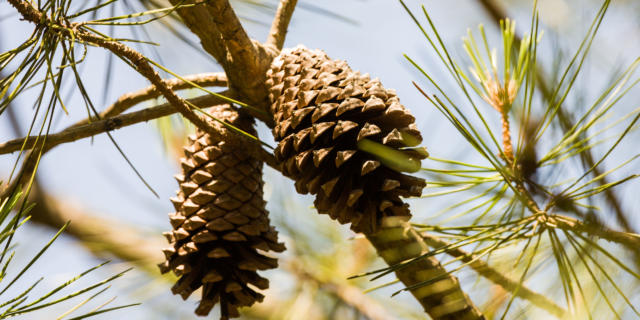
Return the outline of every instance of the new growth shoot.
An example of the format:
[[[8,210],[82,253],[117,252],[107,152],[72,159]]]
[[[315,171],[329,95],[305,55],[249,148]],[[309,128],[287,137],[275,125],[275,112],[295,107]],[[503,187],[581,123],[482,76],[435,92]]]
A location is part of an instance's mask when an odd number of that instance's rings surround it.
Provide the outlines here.
[[[525,36],[521,42],[517,53],[513,52],[515,37],[515,21],[507,19],[500,22],[500,26],[503,45],[503,65],[499,69],[498,53],[497,49],[489,47],[483,24],[478,26],[484,48],[480,48],[470,29],[469,28],[467,37],[463,38],[464,48],[472,63],[469,70],[475,80],[474,82],[458,67],[458,71],[479,96],[501,114],[502,120],[502,133],[504,154],[507,162],[512,164],[514,159],[509,127],[508,114],[516,98],[529,67],[530,53],[529,47],[531,43],[530,35]]]

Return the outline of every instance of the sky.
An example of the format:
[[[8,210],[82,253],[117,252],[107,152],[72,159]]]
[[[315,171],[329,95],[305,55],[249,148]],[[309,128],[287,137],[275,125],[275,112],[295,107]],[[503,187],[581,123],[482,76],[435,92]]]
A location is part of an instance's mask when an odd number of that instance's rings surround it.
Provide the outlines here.
[[[315,1],[301,0],[301,4],[310,4],[348,18],[347,20],[301,8],[296,9],[284,46],[291,47],[299,44],[324,50],[332,58],[346,60],[352,68],[380,78],[385,87],[396,89],[402,102],[415,115],[430,154],[441,158],[468,155],[469,148],[464,141],[431,105],[411,85],[412,80],[426,87],[426,80],[403,58],[405,54],[416,60],[437,78],[448,79],[419,31],[397,1],[377,0],[342,1],[338,0]],[[174,195],[177,185],[172,177],[178,170],[175,161],[167,155],[158,131],[151,122],[128,127],[111,133],[127,156],[158,194],[159,198],[150,193],[136,177],[105,135],[59,146],[45,156],[38,174],[41,182],[50,194],[109,218],[121,220],[152,233],[158,233],[170,228],[165,215],[172,209],[168,198]],[[607,74],[614,66],[627,65],[635,59],[640,45],[638,38],[630,35],[640,34],[639,25],[633,13],[614,5],[594,46],[593,58],[587,62],[586,77],[579,84],[584,90],[583,100],[591,101],[608,78]],[[425,1],[406,1],[418,13],[420,3],[425,5],[446,43],[459,58],[463,55],[461,39],[469,29],[483,23],[491,35],[497,31],[483,11],[474,0]],[[549,1],[541,1],[542,17],[546,34],[542,44],[544,60],[550,61],[554,53],[554,34],[566,35],[571,40],[559,46],[573,47],[584,33],[594,12],[595,5],[590,1]],[[99,109],[107,106],[122,94],[147,86],[147,82],[124,64],[117,62],[110,73],[110,89],[104,93],[106,54],[100,50],[91,50],[84,66],[83,76],[89,92]],[[32,270],[30,277],[35,280],[41,272],[49,274],[42,286],[50,287],[102,261],[89,254],[70,238],[63,236]],[[182,75],[221,70],[211,60],[182,45],[156,25],[150,25],[149,34],[160,45],[157,49],[165,66]],[[265,171],[265,191],[267,199],[289,198],[299,208],[309,208],[313,197],[296,195],[292,182],[267,167]],[[162,312],[149,312],[162,309],[166,301],[175,302],[175,314],[189,314],[195,303],[180,303],[167,292],[154,297],[144,305],[126,311],[127,319],[157,319]],[[28,225],[18,233],[17,242],[21,248],[16,264],[23,265],[54,232],[42,227]],[[151,288],[162,284],[151,284],[139,274],[133,272],[115,285],[105,297],[117,294],[119,303],[127,303],[139,297],[141,291],[134,288]],[[253,39],[264,40],[268,32],[269,14],[250,6],[237,4],[236,8],[242,15],[258,21],[245,21],[245,26]],[[0,21],[0,52],[31,31],[31,26],[10,17]],[[55,127],[55,132],[87,116],[78,94],[74,94],[67,104],[70,114],[62,117]],[[267,208],[280,219],[306,219],[297,215],[313,212],[286,212],[286,207],[274,199]],[[517,1],[512,10],[521,33],[528,27],[529,7]],[[31,110],[27,97],[17,100],[16,106],[24,132]],[[14,155],[0,155],[0,177],[5,177],[15,160]],[[434,212],[434,208],[447,205],[429,200],[414,204],[419,212]],[[15,138],[3,116],[0,120],[0,142]],[[633,208],[640,204],[640,200],[630,194],[623,194],[625,208]],[[89,281],[122,269],[123,264],[115,263]],[[260,135],[268,144],[276,145],[267,129],[261,126]],[[630,150],[639,137],[634,132],[631,140],[622,146],[621,150]],[[624,151],[613,158],[612,163],[631,155],[636,151]],[[0,18],[12,9],[5,2],[0,2]],[[626,99],[621,102],[627,108],[637,108],[638,104]],[[638,182],[631,182],[626,190],[637,190]],[[450,80],[442,83],[444,88],[454,88]],[[629,170],[637,173],[639,166],[636,162]],[[174,319],[173,314],[167,310],[166,319]],[[40,319],[48,319],[47,313],[40,313]],[[126,31],[117,31],[119,36],[128,35]],[[146,47],[143,53],[155,56]],[[108,315],[95,319],[114,319]],[[635,225],[640,227],[640,219],[635,219]],[[486,105],[488,114],[494,110]],[[150,106],[145,103],[135,109]],[[418,219],[430,214],[418,214]]]

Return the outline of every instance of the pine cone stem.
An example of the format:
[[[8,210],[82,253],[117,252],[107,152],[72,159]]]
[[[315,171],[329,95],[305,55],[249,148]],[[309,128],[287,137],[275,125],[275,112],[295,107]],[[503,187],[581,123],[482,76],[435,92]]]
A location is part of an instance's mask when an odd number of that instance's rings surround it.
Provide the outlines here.
[[[435,257],[428,257],[419,259],[395,271],[397,278],[407,287],[417,286],[409,291],[434,320],[474,320],[485,319],[481,312],[461,289],[458,279],[446,271]],[[412,228],[406,217],[387,217],[382,220],[380,229],[374,234],[364,234],[377,251],[379,256],[384,259],[387,264],[391,266],[410,260],[428,252],[429,248],[416,230]]]

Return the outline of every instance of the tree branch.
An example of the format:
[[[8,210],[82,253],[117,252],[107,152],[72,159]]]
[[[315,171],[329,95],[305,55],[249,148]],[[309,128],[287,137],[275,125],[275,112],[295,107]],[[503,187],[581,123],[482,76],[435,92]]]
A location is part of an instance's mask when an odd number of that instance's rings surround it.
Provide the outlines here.
[[[134,65],[139,73],[148,79],[173,107],[196,126],[215,137],[218,132],[210,126],[207,121],[197,114],[187,105],[183,99],[174,93],[171,89],[151,66],[144,56],[131,48],[121,43],[115,41],[107,40],[80,30],[77,34],[80,40],[86,41],[107,49],[117,55],[127,59]]]
[[[549,215],[547,224],[552,227],[555,227],[561,229],[578,233],[587,233],[588,235],[601,238],[611,242],[615,242],[623,245],[635,252],[640,246],[640,234],[628,232],[622,232],[609,229],[598,223],[588,224],[577,219],[561,215]]]
[[[178,112],[170,102],[160,105],[122,115],[95,121],[89,123],[73,125],[57,133],[48,135],[45,147],[48,150],[60,144],[71,142],[131,125],[151,120],[169,115]],[[10,153],[21,150],[34,149],[36,140],[39,136],[27,136],[29,137],[16,139],[0,144],[0,154]],[[217,97],[209,95],[204,95],[193,99],[189,99],[190,103],[204,108],[217,104],[224,103],[225,101]],[[227,94],[230,92],[223,92]]]
[[[227,55],[227,49],[222,38],[222,36],[209,12],[201,6],[195,6],[191,7],[181,7],[176,10],[187,27],[200,39],[202,47],[224,67],[226,65]],[[193,4],[197,2],[204,4],[202,1],[191,0],[187,1],[179,0],[170,0],[171,4],[175,6],[181,4]]]
[[[60,27],[59,34],[74,40],[90,44],[107,49],[118,56],[132,64],[140,74],[149,80],[156,88],[159,93],[166,98],[168,102],[186,118],[196,126],[209,134],[213,137],[219,137],[217,131],[204,119],[195,113],[183,99],[176,94],[158,74],[153,68],[146,57],[129,47],[119,42],[101,37],[88,32],[82,28],[81,24],[59,25],[57,21],[52,21],[33,7],[30,3],[19,0],[8,0],[22,15],[26,19],[40,27],[48,28],[52,25]],[[228,10],[221,6],[223,16],[228,16],[233,14],[229,6]],[[233,31],[227,27],[227,32]],[[239,34],[238,30],[233,34]],[[258,156],[257,152],[254,156]]]
[[[265,111],[269,110],[268,92],[265,84],[266,78],[266,72],[275,56],[280,52],[272,46],[264,46],[260,42],[250,39],[232,8],[228,0],[212,0],[208,2],[207,8],[222,38],[227,50],[227,56],[225,61],[221,62],[229,79],[229,87],[237,91],[253,105],[258,107]]]
[[[78,126],[86,124],[96,120],[108,118],[118,115],[139,103],[159,97],[162,94],[157,90],[155,86],[149,86],[137,91],[127,93],[119,97],[116,102],[109,106],[104,111],[100,113],[99,117],[90,117],[80,121],[72,126]],[[227,83],[226,74],[219,72],[216,73],[205,73],[189,75],[183,77],[186,81],[177,78],[164,80],[167,86],[175,90],[180,90],[193,88],[189,81],[203,87],[210,87],[214,86],[221,87],[226,87]],[[222,95],[228,95],[228,91],[227,93]]]
[[[536,293],[525,286],[505,276],[482,260],[478,259],[476,261],[476,256],[459,248],[448,250],[445,252],[454,257],[461,257],[463,262],[470,263],[469,266],[481,276],[500,286],[506,290],[516,294],[517,296],[527,300],[557,317],[561,318],[567,313],[564,309],[548,299],[543,295]],[[422,237],[429,246],[436,249],[449,245],[448,242],[428,233],[421,233]]]
[[[286,36],[289,24],[297,3],[297,0],[280,0],[279,5],[277,9],[275,17],[272,23],[269,35],[266,44],[275,46],[280,51],[283,47]]]
[[[103,133],[112,131],[120,128],[170,115],[177,112],[170,103],[166,103],[161,105],[130,113],[105,119],[95,121],[85,124],[75,124],[57,133],[48,135],[45,148],[43,153],[51,149],[60,144],[71,142]],[[6,154],[21,150],[26,150],[34,148],[37,136],[30,136],[16,139],[0,144],[0,154]],[[218,97],[209,95],[205,95],[187,100],[192,104],[204,108],[226,102]],[[277,163],[273,155],[261,147],[257,157],[273,168],[279,171],[280,167]],[[232,91],[226,91],[222,94],[230,94]]]
[[[255,47],[232,8],[228,0],[209,0],[207,8],[223,39],[228,51],[229,57],[226,58],[233,64],[248,66],[254,65],[257,52]]]
[[[424,309],[434,320],[477,319],[485,319],[481,312],[461,289],[458,279],[446,270],[434,256],[421,257],[430,251],[422,236],[407,222],[407,217],[396,216],[383,218],[380,229],[374,234],[364,234],[375,248],[380,256],[394,271],[398,279],[403,283]]]

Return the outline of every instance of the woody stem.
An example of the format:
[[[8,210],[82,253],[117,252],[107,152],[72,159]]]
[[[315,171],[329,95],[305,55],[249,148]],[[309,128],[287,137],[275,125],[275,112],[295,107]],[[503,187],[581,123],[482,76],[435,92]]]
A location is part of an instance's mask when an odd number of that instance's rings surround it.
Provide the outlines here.
[[[512,165],[514,161],[513,147],[511,139],[510,128],[508,113],[509,107],[508,109],[506,106],[501,109],[502,132],[503,148],[505,159],[509,165]]]

